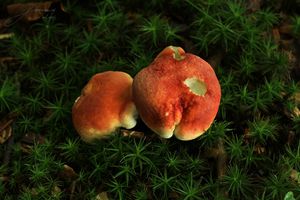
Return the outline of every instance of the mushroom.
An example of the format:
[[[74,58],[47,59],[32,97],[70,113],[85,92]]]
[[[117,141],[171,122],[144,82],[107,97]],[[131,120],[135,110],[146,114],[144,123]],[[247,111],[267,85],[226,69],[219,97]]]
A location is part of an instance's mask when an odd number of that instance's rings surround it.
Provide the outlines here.
[[[132,100],[132,83],[133,79],[127,73],[114,71],[106,71],[108,72],[99,73],[94,75],[83,89],[80,96],[76,100],[72,108],[72,115],[73,125],[83,140],[87,142],[91,142],[95,139],[100,139],[109,135],[119,127],[123,127],[128,129],[133,128],[136,124],[136,117],[137,115],[136,108]]]
[[[143,69],[134,77],[133,84],[133,100],[141,118],[148,127],[163,138],[169,138],[174,134],[177,139],[184,140],[192,140],[203,134],[211,125],[217,113],[220,102],[221,94],[221,90],[219,82],[212,67],[206,61],[195,55],[186,52],[180,47],[169,46],[164,49],[154,60],[149,66]]]

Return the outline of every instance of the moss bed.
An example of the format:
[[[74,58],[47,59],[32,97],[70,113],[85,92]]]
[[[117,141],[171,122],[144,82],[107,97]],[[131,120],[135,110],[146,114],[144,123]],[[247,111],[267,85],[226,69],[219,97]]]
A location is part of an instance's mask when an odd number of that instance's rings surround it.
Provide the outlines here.
[[[151,199],[185,199],[252,199],[272,199],[287,200],[300,199],[300,56],[300,0],[266,0],[204,0],[158,0],[140,1],[136,0],[68,1],[32,2],[5,0],[0,3],[0,182],[0,199],[48,199]],[[216,119],[208,131],[197,139],[186,142],[175,139],[160,139],[139,120],[137,126],[131,130],[134,136],[126,137],[127,130],[121,129],[107,139],[90,144],[83,142],[73,128],[71,114],[72,105],[91,76],[97,73],[110,70],[127,72],[133,77],[143,68],[149,65],[158,53],[168,45],[180,46],[186,51],[197,55],[206,60],[213,66],[222,88],[221,104]]]

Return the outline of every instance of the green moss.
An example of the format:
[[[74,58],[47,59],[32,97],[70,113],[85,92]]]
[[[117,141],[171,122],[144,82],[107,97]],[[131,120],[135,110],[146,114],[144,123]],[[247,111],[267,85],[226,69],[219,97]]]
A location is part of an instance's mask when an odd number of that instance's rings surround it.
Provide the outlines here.
[[[292,194],[296,200],[300,198],[300,185],[290,177],[291,170],[300,172],[300,120],[296,108],[300,106],[296,96],[300,93],[299,80],[293,55],[297,55],[298,51],[292,48],[288,49],[275,39],[272,31],[288,22],[292,32],[283,34],[280,40],[285,39],[296,42],[299,38],[299,1],[264,1],[257,9],[245,1],[237,0],[213,0],[199,1],[193,0],[179,1],[152,0],[146,3],[140,1],[124,0],[105,0],[97,2],[62,1],[64,11],[58,9],[34,22],[24,22],[17,20],[11,25],[0,31],[14,33],[13,37],[0,40],[0,116],[3,118],[14,112],[17,116],[10,125],[13,129],[13,142],[0,143],[0,161],[8,160],[6,166],[0,162],[0,199],[95,199],[100,192],[108,192],[109,199],[284,199],[286,194]],[[221,103],[216,119],[208,131],[195,140],[183,142],[175,139],[163,140],[156,137],[150,137],[153,133],[141,123],[135,130],[144,132],[145,138],[129,138],[120,136],[119,132],[105,140],[97,141],[93,144],[87,144],[82,141],[72,126],[71,110],[73,103],[90,77],[96,73],[110,70],[126,72],[133,76],[149,64],[161,50],[170,45],[182,47],[186,51],[213,62],[220,59],[213,67],[220,82],[222,91]],[[1,20],[9,18],[5,11],[0,13]],[[12,57],[14,61],[1,61],[8,57]],[[66,171],[66,166],[70,167],[75,172]],[[4,1],[3,8],[12,2]]]

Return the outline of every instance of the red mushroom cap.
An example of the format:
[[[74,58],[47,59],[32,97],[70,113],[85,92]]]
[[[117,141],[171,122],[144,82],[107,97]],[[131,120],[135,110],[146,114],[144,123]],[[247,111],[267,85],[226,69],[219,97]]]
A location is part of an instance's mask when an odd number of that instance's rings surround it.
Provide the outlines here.
[[[149,66],[141,70],[135,77],[133,83],[133,98],[138,111],[141,118],[149,128],[164,138],[169,138],[174,134],[179,140],[191,140],[203,134],[211,125],[217,113],[220,102],[221,94],[221,90],[220,85],[213,69],[208,63],[199,57],[189,53],[185,53],[182,48],[170,46],[164,49]]]
[[[105,137],[114,131],[117,127],[133,128],[136,124],[136,109],[132,99],[132,83],[133,79],[127,73],[108,71],[94,75],[83,89],[80,97],[78,97],[73,106],[72,111],[72,115],[73,125],[84,141],[91,142],[93,139]]]

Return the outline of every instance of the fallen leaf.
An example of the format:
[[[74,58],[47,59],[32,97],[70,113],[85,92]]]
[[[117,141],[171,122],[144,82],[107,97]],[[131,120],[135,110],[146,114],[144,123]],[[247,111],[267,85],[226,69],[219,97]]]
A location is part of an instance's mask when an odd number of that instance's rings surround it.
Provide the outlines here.
[[[127,137],[140,138],[144,137],[144,133],[142,132],[137,131],[133,131],[122,129],[120,131],[122,136]]]
[[[7,127],[0,132],[0,144],[2,144],[6,142],[11,136],[12,134],[12,130],[11,126],[9,126]]]
[[[21,19],[28,22],[37,20],[41,18],[46,12],[50,12],[50,10],[49,9],[52,3],[51,1],[45,1],[47,2],[28,3],[20,3],[12,4],[7,6],[7,13],[11,16],[19,16],[23,17]]]
[[[11,113],[9,114],[8,114],[5,118],[0,121],[0,144],[3,144],[4,143],[11,137],[12,133],[12,129],[11,125],[14,121],[16,116],[14,115],[16,114]]]
[[[25,153],[30,153],[32,148],[35,143],[39,144],[43,144],[45,142],[45,138],[44,137],[33,132],[29,132],[27,133],[26,133],[20,141],[20,147],[22,152]]]
[[[3,64],[7,62],[13,62],[17,60],[17,58],[13,57],[0,57],[0,64]]]
[[[20,146],[22,152],[25,153],[29,154],[31,152],[32,146],[33,145],[29,145],[27,144],[21,143]]]
[[[258,144],[257,144],[254,149],[254,153],[255,152],[259,155],[264,154],[266,152],[266,148]]]
[[[6,39],[10,38],[14,36],[14,33],[7,33],[3,34],[0,34],[0,40],[5,39]]]
[[[52,197],[57,197],[55,198],[59,197],[60,193],[61,195],[62,190],[56,185],[54,185],[52,189],[52,193],[51,191]]]
[[[65,164],[63,167],[63,171],[61,172],[61,176],[66,179],[70,180],[74,180],[77,176],[77,175],[73,168]]]
[[[99,193],[96,197],[95,200],[109,200],[107,193],[108,192],[103,192]]]
[[[248,144],[249,144],[250,141],[249,141],[251,137],[250,133],[250,129],[249,128],[245,128],[244,131],[244,133],[243,138],[245,143]]]
[[[29,145],[33,145],[34,143],[43,144],[45,142],[45,138],[44,137],[33,132],[29,132],[25,134],[21,140],[21,142],[26,144]]]
[[[299,117],[300,115],[300,111],[298,107],[295,107],[293,110],[292,115],[293,113],[294,117]]]
[[[15,18],[14,20],[11,16],[11,18],[4,19],[0,19],[0,29],[1,31],[5,30],[13,24],[14,24],[15,20]]]
[[[173,199],[179,199],[180,197],[179,193],[174,191],[172,191],[169,193],[169,197]]]
[[[299,184],[300,184],[300,173],[297,171],[293,169],[291,171],[290,177],[291,179]]]
[[[298,107],[300,104],[300,92],[298,92],[294,94],[290,99],[294,101],[295,105],[291,112],[291,116],[292,118],[299,117],[300,113],[299,107]]]

